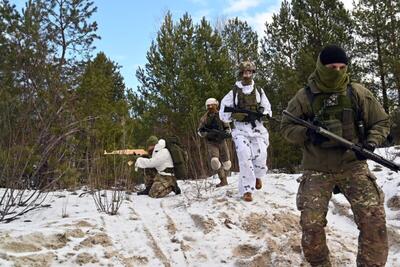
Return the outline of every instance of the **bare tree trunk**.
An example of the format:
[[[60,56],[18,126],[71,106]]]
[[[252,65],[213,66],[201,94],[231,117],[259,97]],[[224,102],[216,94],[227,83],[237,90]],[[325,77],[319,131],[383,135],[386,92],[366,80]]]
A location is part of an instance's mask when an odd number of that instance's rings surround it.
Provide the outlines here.
[[[385,77],[386,75],[384,64],[382,44],[382,38],[379,32],[377,31],[376,30],[375,42],[377,50],[378,60],[378,69],[381,85],[382,97],[383,103],[383,107],[387,113],[389,110],[389,103],[387,93],[387,89]],[[377,14],[377,11],[376,4],[373,5],[374,13]],[[375,21],[375,25],[379,25],[377,21]]]

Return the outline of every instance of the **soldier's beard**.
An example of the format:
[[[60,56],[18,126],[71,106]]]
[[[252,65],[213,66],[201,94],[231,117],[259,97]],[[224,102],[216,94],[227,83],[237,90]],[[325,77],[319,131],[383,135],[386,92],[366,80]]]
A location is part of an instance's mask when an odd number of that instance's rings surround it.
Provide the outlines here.
[[[242,81],[241,81],[243,85],[250,85],[252,82],[252,77],[242,77]]]
[[[218,109],[214,107],[210,108],[208,108],[208,111],[212,113],[217,113],[218,111]]]

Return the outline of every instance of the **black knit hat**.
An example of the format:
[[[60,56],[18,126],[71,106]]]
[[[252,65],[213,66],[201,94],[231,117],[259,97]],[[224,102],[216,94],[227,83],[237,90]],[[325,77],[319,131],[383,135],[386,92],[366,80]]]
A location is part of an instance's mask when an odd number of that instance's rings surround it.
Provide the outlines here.
[[[340,47],[336,45],[329,45],[324,47],[320,54],[320,60],[323,65],[325,65],[335,63],[343,63],[347,65],[348,65],[348,61],[349,61],[345,51]]]

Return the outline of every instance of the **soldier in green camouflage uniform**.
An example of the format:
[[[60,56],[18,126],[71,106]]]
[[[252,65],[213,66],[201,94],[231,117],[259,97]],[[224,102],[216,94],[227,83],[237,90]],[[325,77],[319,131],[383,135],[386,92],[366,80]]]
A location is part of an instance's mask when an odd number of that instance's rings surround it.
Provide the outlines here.
[[[220,180],[220,183],[215,186],[219,187],[224,186],[228,184],[227,179],[227,172],[231,169],[231,164],[229,152],[227,144],[225,139],[220,137],[223,134],[230,135],[231,131],[229,123],[225,123],[220,120],[218,111],[218,107],[219,103],[215,98],[210,98],[206,100],[206,104],[207,112],[201,117],[198,129],[198,135],[206,139],[206,144],[210,162],[212,170],[217,172]],[[218,135],[214,132],[210,132],[210,130],[214,130],[219,131],[221,135]]]
[[[298,179],[300,183],[297,196],[297,207],[301,211],[302,243],[304,255],[311,266],[331,266],[324,227],[327,223],[326,217],[330,198],[335,189],[341,192],[351,204],[355,222],[360,230],[358,247],[357,266],[384,266],[386,262],[388,253],[388,245],[384,206],[384,194],[377,184],[374,175],[369,171],[365,158],[347,149],[341,147],[337,144],[313,131],[294,123],[288,117],[283,117],[281,126],[284,137],[289,141],[303,146],[303,155],[302,166],[305,170],[303,176]],[[288,104],[287,110],[296,116],[313,122],[353,142],[361,144],[367,149],[373,151],[376,146],[382,144],[389,132],[389,125],[388,116],[369,90],[357,83],[350,82],[347,72],[348,59],[343,49],[335,45],[331,45],[324,48],[320,53],[315,70],[308,79],[308,86],[298,91]]]
[[[144,168],[136,171],[139,172],[139,176],[143,178],[144,186],[145,184],[145,189],[137,193],[137,195],[148,195],[151,188],[154,182],[155,177],[158,171],[154,168]],[[158,141],[158,138],[155,136],[151,136],[146,140],[147,152],[148,154],[141,157],[150,158],[153,152],[154,148]]]

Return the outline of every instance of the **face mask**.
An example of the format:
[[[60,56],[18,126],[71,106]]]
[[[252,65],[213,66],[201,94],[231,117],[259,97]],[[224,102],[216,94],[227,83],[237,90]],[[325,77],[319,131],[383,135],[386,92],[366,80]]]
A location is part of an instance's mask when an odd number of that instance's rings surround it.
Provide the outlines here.
[[[322,91],[328,93],[341,92],[345,90],[349,81],[349,77],[347,73],[347,65],[345,69],[338,70],[329,68],[324,65],[318,60],[317,67],[315,73],[315,82],[318,88]]]

